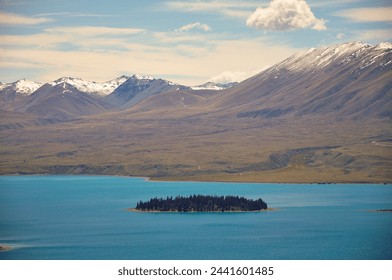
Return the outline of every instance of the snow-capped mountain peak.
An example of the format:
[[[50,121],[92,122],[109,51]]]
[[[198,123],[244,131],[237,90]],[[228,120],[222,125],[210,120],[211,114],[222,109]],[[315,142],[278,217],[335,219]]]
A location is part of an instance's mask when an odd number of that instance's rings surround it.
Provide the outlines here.
[[[54,81],[55,82],[48,83],[52,86],[56,86],[62,84],[67,84],[71,85],[81,92],[91,94],[95,94],[99,96],[104,96],[108,95],[113,92],[116,88],[129,78],[125,76],[122,76],[115,79],[108,81],[104,83],[100,83],[91,81],[86,81],[79,78],[67,77],[63,77]]]
[[[7,87],[7,84],[4,84],[0,82],[0,90],[2,90]]]
[[[29,96],[39,88],[43,85],[40,83],[35,82],[27,80],[28,79],[22,79],[10,84],[4,84],[2,88],[11,87],[14,89],[17,94],[20,94],[25,96]]]
[[[137,80],[155,80],[155,78],[151,76],[145,76],[137,74],[135,74],[131,77]]]
[[[113,91],[127,80],[130,79],[128,78],[130,77],[123,75],[119,77],[101,84],[102,88],[100,91],[100,95],[102,96],[106,96],[113,92]]]
[[[191,87],[192,90],[221,90],[225,89],[230,88],[237,84],[237,82],[234,82],[225,84],[210,82],[208,82],[204,84]]]
[[[66,83],[74,86],[79,86],[91,83],[95,83],[93,82],[91,82],[85,81],[79,78],[69,77],[62,77],[54,81],[49,83],[50,85],[55,86]]]
[[[172,82],[168,80],[157,78],[151,77],[153,76],[135,74],[129,78],[131,79],[137,83],[137,84],[141,83],[142,84],[146,84],[150,83],[154,81],[162,81],[168,85],[172,86],[176,85],[180,86],[179,84]]]
[[[360,61],[361,65],[361,68],[366,67],[376,62],[376,58],[386,51],[390,51],[392,48],[392,43],[380,43],[379,45],[372,47],[371,45],[361,42],[350,42],[337,45],[317,48],[313,48],[303,52],[301,52],[290,57],[281,63],[270,69],[268,71],[278,71],[282,69],[293,71],[299,71],[308,70],[313,71],[335,65],[345,65],[353,61]]]
[[[392,43],[388,42],[382,42],[378,44],[375,48],[375,49],[386,50],[392,49]]]

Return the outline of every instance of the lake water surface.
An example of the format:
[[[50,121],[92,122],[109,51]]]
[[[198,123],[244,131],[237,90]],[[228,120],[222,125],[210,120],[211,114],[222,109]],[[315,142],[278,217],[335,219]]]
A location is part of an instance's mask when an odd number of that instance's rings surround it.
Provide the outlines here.
[[[273,260],[344,259],[392,259],[392,212],[373,212],[368,210],[392,209],[392,185],[333,184],[329,185],[305,184],[257,184],[235,183],[167,182],[151,182],[141,178],[133,178],[101,176],[0,176],[0,244],[12,246],[13,250],[0,252],[0,259],[139,259],[143,260],[156,259],[269,259]],[[261,198],[278,211],[254,213],[143,213],[128,212],[125,208],[134,207],[138,201],[152,198],[191,194],[236,195],[251,198]]]

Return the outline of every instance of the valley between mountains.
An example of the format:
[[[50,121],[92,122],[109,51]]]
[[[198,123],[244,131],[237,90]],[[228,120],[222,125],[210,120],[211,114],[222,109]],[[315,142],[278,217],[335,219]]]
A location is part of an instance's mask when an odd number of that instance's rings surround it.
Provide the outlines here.
[[[392,44],[384,42],[374,47],[357,41],[344,44],[313,49],[297,54],[238,84],[218,85],[210,83],[200,86],[190,87],[147,76],[123,76],[105,83],[89,82],[74,78],[61,78],[53,82],[42,84],[21,80],[13,84],[0,84],[0,174],[94,174],[150,177],[155,180],[188,180],[274,182],[356,182],[379,183],[392,183]]]

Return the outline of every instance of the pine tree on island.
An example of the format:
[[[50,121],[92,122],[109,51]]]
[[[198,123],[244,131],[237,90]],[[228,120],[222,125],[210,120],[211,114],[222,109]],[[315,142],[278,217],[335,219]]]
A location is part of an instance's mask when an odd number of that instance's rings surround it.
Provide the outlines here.
[[[140,201],[137,204],[135,209],[141,211],[173,212],[235,212],[258,211],[267,209],[267,205],[261,198],[254,200],[236,196],[222,196],[200,195],[192,195],[187,197],[181,196],[162,198],[153,198],[146,202]]]

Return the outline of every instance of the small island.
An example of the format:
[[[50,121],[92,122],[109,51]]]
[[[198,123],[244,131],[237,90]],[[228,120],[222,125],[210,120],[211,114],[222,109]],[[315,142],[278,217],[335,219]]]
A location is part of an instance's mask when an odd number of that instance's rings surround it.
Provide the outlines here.
[[[392,209],[378,209],[376,210],[369,210],[369,212],[392,212]]]
[[[162,198],[153,198],[146,202],[140,201],[137,203],[136,208],[130,210],[138,211],[153,212],[246,212],[266,210],[268,206],[261,198],[254,200],[236,196],[222,196],[200,195],[192,195],[186,197],[182,196]]]
[[[12,249],[12,247],[7,245],[4,245],[0,244],[0,252],[3,251],[8,251]]]

